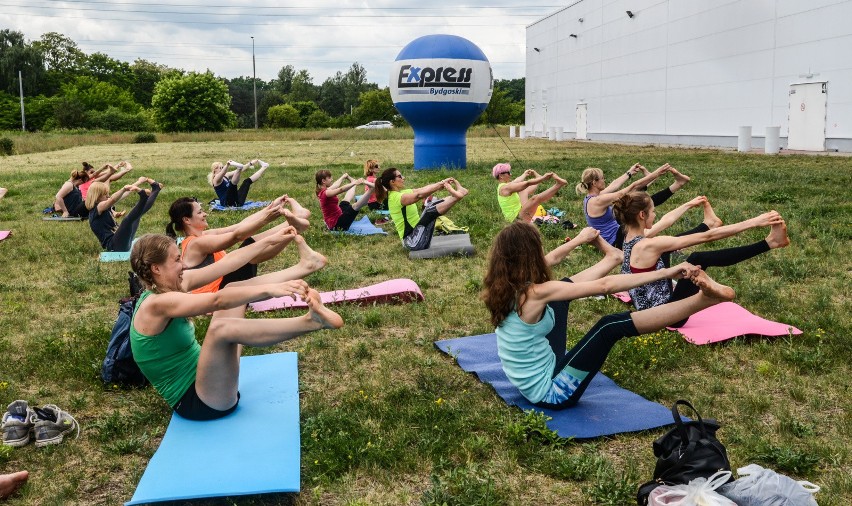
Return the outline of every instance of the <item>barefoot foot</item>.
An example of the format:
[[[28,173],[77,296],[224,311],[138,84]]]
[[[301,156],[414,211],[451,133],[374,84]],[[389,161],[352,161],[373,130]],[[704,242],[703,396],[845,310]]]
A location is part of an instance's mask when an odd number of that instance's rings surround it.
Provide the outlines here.
[[[767,243],[771,249],[782,248],[787,246],[790,244],[790,240],[787,234],[787,228],[786,223],[782,221],[783,222],[771,226],[770,232],[766,239]]]
[[[691,278],[692,282],[699,287],[704,296],[719,301],[732,301],[735,297],[735,292],[732,288],[717,282],[708,276],[703,270],[699,270],[696,275]]]
[[[0,499],[4,499],[10,496],[18,490],[28,479],[28,471],[20,471],[14,473],[4,474],[0,475]]]
[[[333,311],[327,308],[322,304],[320,295],[316,290],[310,289],[305,300],[309,308],[308,317],[314,322],[319,323],[322,329],[336,329],[341,328],[344,324],[342,317]]]
[[[709,201],[705,201],[703,205],[704,218],[703,223],[707,225],[711,229],[717,228],[723,225],[722,221],[715,213]]]
[[[305,240],[302,236],[298,235],[295,239],[300,259],[299,264],[305,269],[311,272],[317,271],[323,268],[327,263],[326,257],[310,248]]]
[[[308,220],[297,216],[290,209],[283,208],[282,211],[288,224],[294,227],[297,231],[301,233],[309,228],[310,224]]]

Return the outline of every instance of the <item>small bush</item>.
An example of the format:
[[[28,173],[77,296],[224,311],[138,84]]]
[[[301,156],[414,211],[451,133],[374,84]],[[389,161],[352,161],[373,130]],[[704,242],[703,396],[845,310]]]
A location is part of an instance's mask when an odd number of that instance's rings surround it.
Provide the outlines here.
[[[134,140],[133,138],[133,143],[156,143],[157,139],[155,134],[150,132],[143,132],[135,135]]]
[[[7,137],[2,137],[0,140],[0,154],[4,155],[12,155],[14,150],[14,141]]]

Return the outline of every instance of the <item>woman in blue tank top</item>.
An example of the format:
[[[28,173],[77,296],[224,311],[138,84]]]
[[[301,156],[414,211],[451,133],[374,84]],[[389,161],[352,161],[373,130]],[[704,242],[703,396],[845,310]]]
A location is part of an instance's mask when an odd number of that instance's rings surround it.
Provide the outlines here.
[[[499,233],[492,246],[481,296],[491,314],[491,322],[496,328],[498,351],[504,371],[509,379],[530,402],[545,408],[562,409],[576,404],[614,346],[620,339],[655,331],[707,307],[734,298],[734,289],[716,283],[697,267],[685,263],[674,267],[640,274],[606,275],[624,259],[620,252],[601,239],[595,230],[586,227],[576,238],[545,255],[537,228],[527,223],[514,222]],[[701,288],[699,293],[684,300],[642,311],[613,314],[601,318],[574,347],[566,352],[567,315],[569,302],[574,299],[620,291],[664,278],[687,278]],[[556,281],[551,280],[551,267],[562,261],[572,249],[585,242],[593,243],[605,253],[605,258],[597,264],[571,277]]]

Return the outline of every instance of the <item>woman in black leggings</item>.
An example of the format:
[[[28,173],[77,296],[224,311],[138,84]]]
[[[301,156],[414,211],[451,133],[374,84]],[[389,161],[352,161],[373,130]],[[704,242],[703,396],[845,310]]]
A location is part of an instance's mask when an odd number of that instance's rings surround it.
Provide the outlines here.
[[[733,265],[773,249],[789,246],[786,225],[779,212],[771,211],[742,222],[723,226],[705,197],[698,197],[663,216],[660,221],[655,223],[656,213],[650,197],[646,193],[634,192],[624,196],[612,206],[617,219],[625,225],[626,232],[623,246],[624,258],[621,273],[642,273],[666,268],[670,261],[669,256],[672,251],[729,237],[753,228],[770,227],[770,231],[766,239],[749,245],[712,251],[703,251],[690,254],[685,261],[705,269]],[[699,289],[687,280],[679,283],[673,290],[670,280],[660,280],[630,290],[630,294],[636,308],[640,310],[683,299],[697,293]],[[697,227],[676,236],[659,235],[690,209],[699,206],[704,207],[704,222]],[[672,326],[683,326],[685,319]]]
[[[713,281],[699,268],[686,264],[641,274],[606,276],[609,271],[621,261],[621,253],[603,240],[594,229],[584,229],[578,237],[545,255],[537,227],[525,222],[514,222],[500,232],[492,245],[481,297],[490,311],[492,324],[496,327],[498,354],[507,377],[530,402],[544,408],[561,409],[576,404],[614,346],[620,339],[659,330],[702,309],[734,297],[734,290]],[[566,351],[567,314],[569,302],[574,299],[618,291],[661,279],[679,278],[683,276],[692,280],[700,289],[700,293],[681,301],[642,311],[613,314],[604,317],[570,350]],[[571,277],[552,282],[550,267],[561,261],[570,250],[583,242],[592,242],[606,254],[601,262]]]
[[[91,229],[98,239],[104,251],[129,251],[143,215],[153,206],[163,185],[149,178],[140,177],[134,185],[126,185],[111,195],[109,185],[103,182],[95,182],[90,187],[85,201],[86,207],[89,211],[88,219]],[[125,213],[116,213],[112,207],[131,192],[136,192],[139,196],[139,200],[132,210],[128,212],[120,224],[117,224],[115,218],[120,217]],[[150,191],[138,188],[144,183],[148,183],[151,187]]]

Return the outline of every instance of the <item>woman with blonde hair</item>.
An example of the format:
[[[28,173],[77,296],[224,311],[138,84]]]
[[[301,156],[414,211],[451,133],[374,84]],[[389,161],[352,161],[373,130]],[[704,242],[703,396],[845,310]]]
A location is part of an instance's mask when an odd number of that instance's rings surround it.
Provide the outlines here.
[[[208,176],[208,182],[213,188],[221,205],[227,207],[241,207],[245,204],[251,185],[262,177],[269,164],[263,161],[255,159],[245,164],[241,164],[232,160],[225,163],[215,162],[211,165],[211,170]],[[252,166],[261,167],[239,185],[242,171]]]
[[[375,185],[377,174],[380,169],[379,161],[372,159],[365,161],[364,168],[364,180],[369,183]],[[378,201],[373,191],[373,187],[365,184],[365,191],[361,198],[366,198],[368,193],[370,193],[367,203],[369,209],[373,211],[387,209],[384,201]]]
[[[99,241],[104,251],[129,251],[143,215],[150,210],[159,195],[162,185],[154,180],[146,177],[141,177],[132,185],[126,185],[111,195],[109,184],[104,182],[96,182],[91,185],[85,201],[86,208],[89,210],[88,219],[91,229]],[[119,201],[126,197],[131,191],[139,194],[139,200],[132,210],[128,212],[119,225],[114,219],[121,217],[124,213],[116,213],[113,206]],[[150,184],[151,190],[143,190],[139,186],[145,183]]]
[[[131,266],[146,288],[136,305],[131,323],[130,340],[134,358],[144,375],[178,415],[191,420],[210,420],[220,418],[234,411],[239,401],[239,379],[240,357],[243,346],[271,346],[313,331],[340,328],[344,323],[340,316],[322,305],[319,294],[300,279],[313,270],[302,260],[295,266],[249,280],[235,282],[214,293],[185,293],[188,287],[184,280],[185,267],[174,240],[165,235],[149,234],[138,239],[131,253]],[[300,296],[308,303],[308,312],[300,317],[245,319],[245,311],[248,303],[282,296]],[[273,242],[305,241],[290,227],[252,247],[274,246]],[[202,344],[196,340],[192,317],[209,314],[213,314]]]
[[[542,408],[563,409],[576,404],[616,343],[621,339],[659,330],[700,310],[720,302],[734,299],[734,290],[713,281],[700,268],[685,263],[675,267],[639,274],[606,276],[612,263],[610,254],[600,263],[574,276],[558,281],[552,280],[551,267],[555,262],[554,251],[545,256],[538,230],[529,223],[516,221],[503,229],[495,239],[490,252],[481,296],[491,315],[491,322],[496,328],[498,352],[503,369],[511,383],[532,403]],[[675,278],[691,279],[700,289],[700,293],[678,302],[641,311],[613,314],[602,317],[571,350],[566,351],[567,318],[570,300],[619,291],[657,280]],[[589,237],[585,229],[581,234]]]
[[[581,181],[575,188],[578,195],[586,195],[583,201],[583,209],[588,225],[598,229],[606,241],[619,247],[624,236],[619,234],[619,224],[613,214],[611,205],[622,196],[633,191],[643,189],[662,175],[668,172],[674,174],[675,182],[667,188],[653,195],[654,205],[660,205],[688,182],[690,178],[682,174],[669,164],[665,164],[654,171],[650,172],[637,162],[626,173],[620,176],[607,185],[602,169],[596,168],[588,168],[583,171]],[[644,173],[643,177],[624,188],[620,188],[639,171]]]

